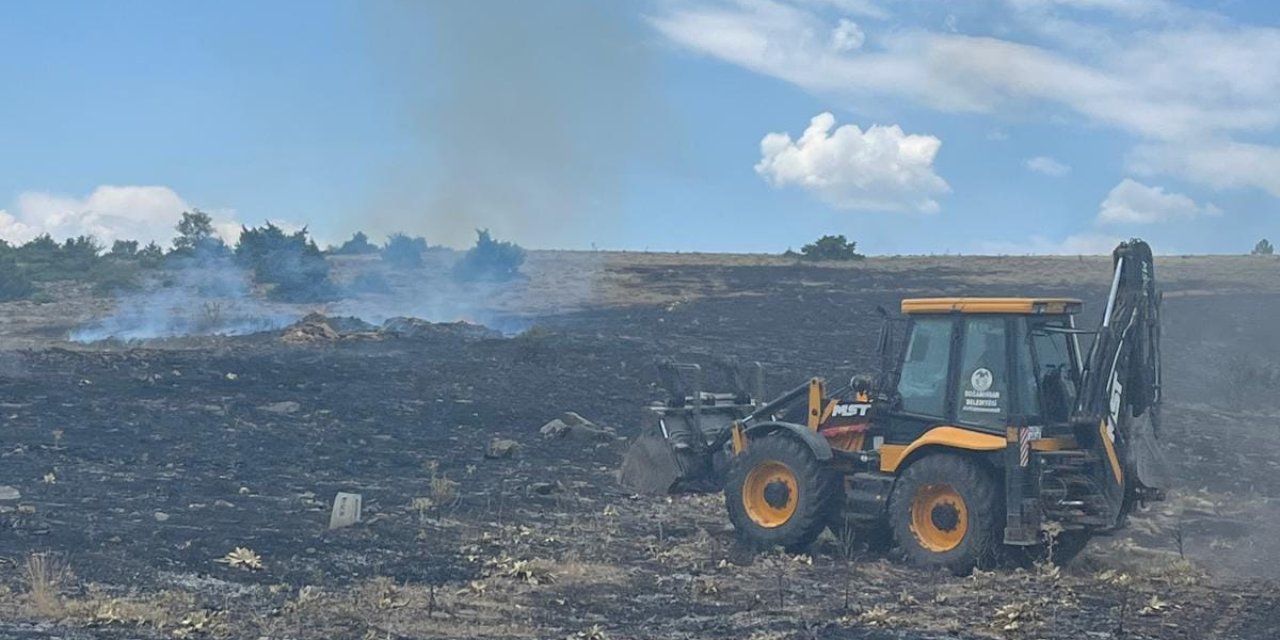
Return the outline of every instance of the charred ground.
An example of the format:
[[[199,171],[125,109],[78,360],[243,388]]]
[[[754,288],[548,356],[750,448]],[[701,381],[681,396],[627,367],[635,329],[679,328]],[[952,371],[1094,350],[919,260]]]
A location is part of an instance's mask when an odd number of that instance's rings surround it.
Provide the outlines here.
[[[103,304],[75,297],[47,308],[1,304],[13,342],[30,348],[0,352],[1,482],[22,494],[0,507],[0,636],[414,637],[808,637],[1267,638],[1279,621],[1270,527],[1280,521],[1273,499],[1280,494],[1280,402],[1273,398],[1280,344],[1266,320],[1280,308],[1274,260],[1165,259],[1167,434],[1175,495],[1137,518],[1123,537],[1098,540],[1080,562],[1065,570],[1005,571],[960,578],[922,573],[825,537],[809,556],[745,555],[736,549],[718,496],[635,497],[616,484],[612,471],[645,417],[642,406],[661,398],[652,365],[656,358],[761,360],[776,391],[816,373],[840,380],[873,369],[878,304],[893,310],[902,297],[935,294],[1082,294],[1095,314],[1109,266],[1104,259],[881,259],[835,268],[739,257],[534,254],[528,279],[486,303],[495,317],[516,318],[532,329],[504,338],[458,324],[399,333],[364,329],[180,340],[140,345],[75,345],[52,339],[38,320],[44,314]],[[571,409],[614,431],[547,439],[538,427]],[[328,531],[329,504],[338,490],[364,495],[364,523]],[[263,568],[250,569],[217,562],[238,546],[260,555]],[[518,443],[513,456],[488,460],[485,451],[496,437]],[[557,281],[591,289],[557,309]],[[34,556],[49,561],[42,571],[27,566]]]

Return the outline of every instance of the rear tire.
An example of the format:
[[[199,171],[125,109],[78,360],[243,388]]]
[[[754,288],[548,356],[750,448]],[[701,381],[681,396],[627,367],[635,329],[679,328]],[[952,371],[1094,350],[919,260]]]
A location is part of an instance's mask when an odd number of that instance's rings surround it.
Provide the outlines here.
[[[757,549],[781,546],[791,553],[803,552],[810,546],[830,521],[838,496],[833,471],[816,458],[808,446],[791,437],[774,434],[749,441],[747,450],[732,461],[725,485],[725,501],[729,517],[741,539]]]
[[[946,568],[958,575],[968,574],[975,566],[987,566],[996,558],[1000,545],[999,532],[1004,513],[997,482],[973,460],[956,454],[936,453],[915,461],[901,474],[890,497],[889,518],[895,541],[909,563],[917,566]]]

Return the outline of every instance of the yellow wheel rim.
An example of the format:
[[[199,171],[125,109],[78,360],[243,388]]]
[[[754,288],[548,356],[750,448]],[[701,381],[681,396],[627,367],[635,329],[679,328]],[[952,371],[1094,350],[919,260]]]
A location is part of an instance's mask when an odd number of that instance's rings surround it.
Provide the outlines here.
[[[967,508],[963,498],[950,484],[936,484],[923,486],[913,498],[911,510],[911,529],[919,543],[928,550],[941,553],[953,550],[962,542],[968,527],[968,519]]]
[[[797,480],[793,471],[786,465],[780,462],[770,461],[755,466],[748,473],[745,479],[742,498],[745,511],[754,523],[765,528],[776,528],[786,523],[795,512],[798,502]]]

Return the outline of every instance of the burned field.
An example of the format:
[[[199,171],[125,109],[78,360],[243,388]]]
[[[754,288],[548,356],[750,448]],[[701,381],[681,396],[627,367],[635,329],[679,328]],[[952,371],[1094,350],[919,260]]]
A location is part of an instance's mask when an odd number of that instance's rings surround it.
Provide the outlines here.
[[[544,301],[555,289],[556,261],[534,262],[533,277],[493,308],[533,327],[508,337],[461,323],[383,330],[317,317],[283,330],[230,338],[192,338],[140,345],[46,343],[0,354],[0,482],[10,494],[0,501],[0,637],[341,637],[720,638],[1270,638],[1280,621],[1274,525],[1279,524],[1280,410],[1280,342],[1264,321],[1280,308],[1272,261],[1221,265],[1171,263],[1166,270],[1166,428],[1172,496],[1136,517],[1123,535],[1095,540],[1082,559],[1064,569],[1004,570],[959,578],[911,569],[829,535],[807,555],[749,554],[736,547],[719,495],[635,496],[613,478],[623,451],[646,418],[643,406],[662,398],[652,366],[656,358],[761,360],[776,391],[816,374],[838,379],[875,368],[876,305],[893,309],[902,297],[935,294],[1076,294],[1096,310],[1108,268],[1105,261],[874,260],[849,268],[614,256],[599,266],[597,303],[557,311]],[[362,494],[363,522],[330,531],[330,506],[337,491]],[[568,410],[590,419],[595,426],[539,431]]]

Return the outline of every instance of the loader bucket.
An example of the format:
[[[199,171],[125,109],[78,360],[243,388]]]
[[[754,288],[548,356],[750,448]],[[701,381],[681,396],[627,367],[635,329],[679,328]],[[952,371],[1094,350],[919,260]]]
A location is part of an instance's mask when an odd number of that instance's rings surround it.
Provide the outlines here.
[[[682,476],[682,472],[674,451],[662,434],[647,429],[631,445],[625,454],[619,474],[620,483],[634,492],[648,494],[667,494],[675,491]]]

